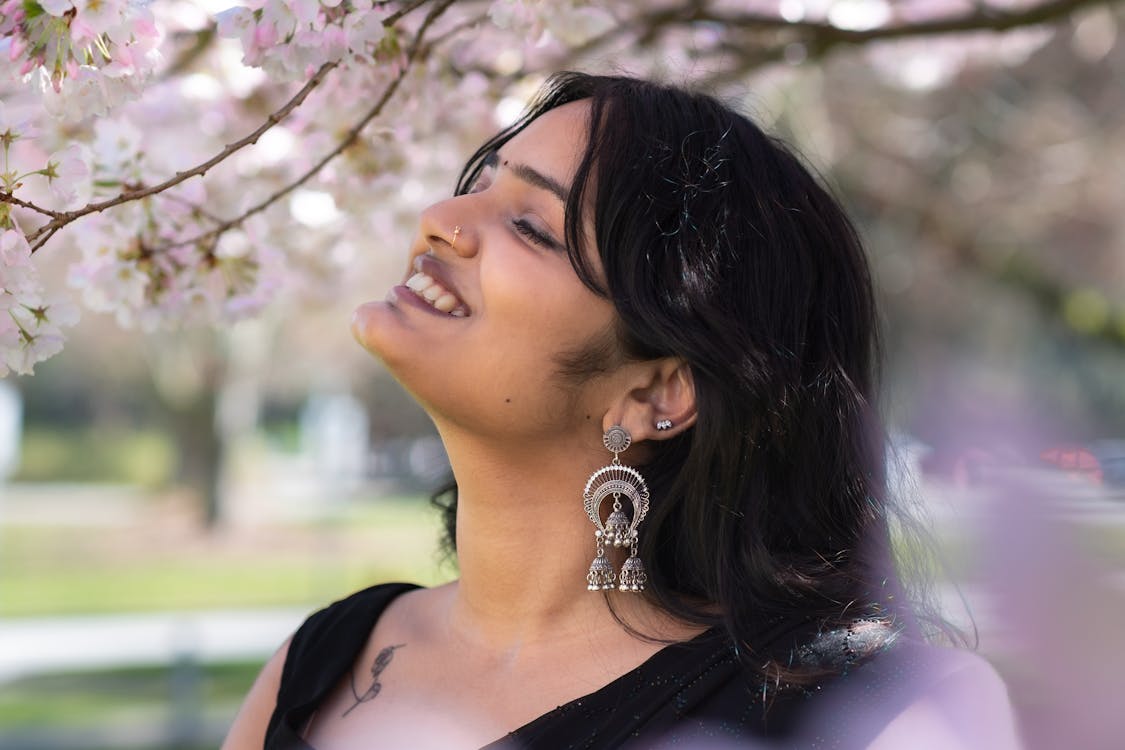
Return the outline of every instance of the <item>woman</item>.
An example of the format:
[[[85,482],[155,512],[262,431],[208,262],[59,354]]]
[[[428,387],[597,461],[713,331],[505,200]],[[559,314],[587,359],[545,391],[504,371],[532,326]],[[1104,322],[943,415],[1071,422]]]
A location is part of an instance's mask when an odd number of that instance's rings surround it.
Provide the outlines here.
[[[367,589],[312,616],[264,668],[227,738],[226,748],[399,748],[692,746],[918,747],[924,737],[943,747],[1007,747],[1014,743],[1007,721],[982,726],[979,711],[1007,713],[1004,688],[982,659],[921,645],[891,569],[883,476],[884,441],[873,406],[876,321],[866,260],[850,221],[793,155],[747,120],[711,98],[644,81],[568,73],[554,76],[524,118],[486,143],[465,166],[455,196],[424,210],[401,286],[355,312],[352,332],[427,410],[443,439],[456,479],[446,512],[461,579],[430,590],[399,583]]]

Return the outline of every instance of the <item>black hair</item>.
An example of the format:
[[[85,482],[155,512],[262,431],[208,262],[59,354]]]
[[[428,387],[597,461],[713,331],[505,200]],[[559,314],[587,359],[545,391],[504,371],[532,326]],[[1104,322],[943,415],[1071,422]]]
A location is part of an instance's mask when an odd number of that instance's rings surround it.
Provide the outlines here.
[[[544,113],[571,101],[589,101],[588,140],[566,202],[566,241],[572,264],[584,283],[616,306],[620,347],[631,358],[677,357],[689,365],[694,381],[698,414],[695,425],[678,436],[653,442],[651,457],[641,468],[654,497],[641,534],[640,555],[648,571],[647,595],[664,610],[688,622],[725,627],[751,667],[799,681],[801,669],[754,651],[751,635],[766,618],[795,618],[824,629],[865,621],[892,623],[905,617],[891,562],[885,474],[885,437],[874,402],[879,347],[877,315],[867,261],[857,232],[838,203],[790,149],[714,97],[650,81],[567,72],[553,75],[521,119],[485,143],[468,162],[457,183],[458,195],[471,189],[489,155]],[[456,488],[435,498],[446,510],[446,528],[453,543]],[[592,222],[596,248],[585,247],[583,228]],[[601,274],[590,264],[594,249]]]

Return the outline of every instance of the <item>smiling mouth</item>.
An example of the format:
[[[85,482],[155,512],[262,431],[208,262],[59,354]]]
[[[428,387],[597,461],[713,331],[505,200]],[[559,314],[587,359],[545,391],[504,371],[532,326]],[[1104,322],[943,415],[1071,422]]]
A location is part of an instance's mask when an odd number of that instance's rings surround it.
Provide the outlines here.
[[[405,286],[420,299],[437,310],[454,317],[467,317],[469,313],[466,305],[434,279],[430,276],[422,272],[416,272],[405,282]]]

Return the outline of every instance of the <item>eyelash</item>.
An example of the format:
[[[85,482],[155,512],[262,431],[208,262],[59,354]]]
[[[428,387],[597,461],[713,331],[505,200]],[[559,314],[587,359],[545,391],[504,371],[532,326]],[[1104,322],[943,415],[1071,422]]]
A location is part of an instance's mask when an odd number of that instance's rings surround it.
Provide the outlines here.
[[[517,219],[512,222],[516,231],[534,243],[543,247],[554,249],[556,245],[554,241],[537,230],[529,223],[523,219]]]
[[[517,219],[512,222],[514,230],[529,241],[539,246],[550,249],[554,249],[558,246],[555,241],[535,228],[525,219]],[[489,187],[491,183],[491,170],[487,164],[475,181],[470,187],[468,193],[474,193],[481,192]]]

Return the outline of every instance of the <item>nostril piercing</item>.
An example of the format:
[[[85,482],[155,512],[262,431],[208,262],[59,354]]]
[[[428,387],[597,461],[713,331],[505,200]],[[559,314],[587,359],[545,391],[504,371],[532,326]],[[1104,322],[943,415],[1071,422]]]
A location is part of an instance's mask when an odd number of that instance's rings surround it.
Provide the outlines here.
[[[451,243],[450,244],[451,248],[455,249],[456,242],[462,230],[460,224],[454,227]]]

